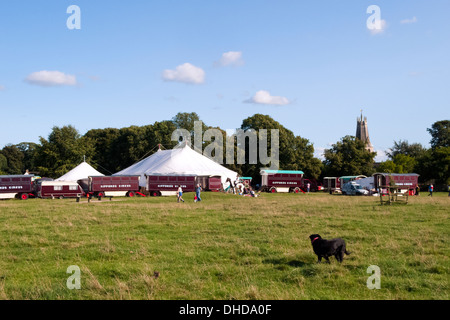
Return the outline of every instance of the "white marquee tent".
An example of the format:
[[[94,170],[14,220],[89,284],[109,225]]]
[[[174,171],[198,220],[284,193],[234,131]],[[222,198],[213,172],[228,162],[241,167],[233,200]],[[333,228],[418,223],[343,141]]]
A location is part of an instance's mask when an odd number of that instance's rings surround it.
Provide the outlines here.
[[[64,175],[57,179],[55,180],[58,181],[77,181],[81,179],[86,179],[90,176],[104,176],[103,174],[99,172],[91,166],[86,162],[82,162],[82,163]]]
[[[195,151],[187,145],[181,148],[177,148],[170,150],[159,150],[152,155],[115,174],[116,175],[141,175],[140,183],[144,187],[146,183],[146,175],[183,175],[206,176],[220,176],[223,184],[228,177],[233,181],[237,180],[238,173],[228,169],[205,156]]]

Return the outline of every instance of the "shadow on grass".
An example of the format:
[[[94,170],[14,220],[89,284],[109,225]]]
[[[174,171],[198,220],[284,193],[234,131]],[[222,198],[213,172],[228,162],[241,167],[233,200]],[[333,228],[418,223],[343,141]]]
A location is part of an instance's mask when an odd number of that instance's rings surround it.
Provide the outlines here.
[[[289,267],[298,268],[303,267],[307,264],[305,262],[297,260],[290,260],[286,258],[276,258],[272,259],[269,259],[263,260],[263,263],[268,264],[272,264],[278,269],[286,269]]]

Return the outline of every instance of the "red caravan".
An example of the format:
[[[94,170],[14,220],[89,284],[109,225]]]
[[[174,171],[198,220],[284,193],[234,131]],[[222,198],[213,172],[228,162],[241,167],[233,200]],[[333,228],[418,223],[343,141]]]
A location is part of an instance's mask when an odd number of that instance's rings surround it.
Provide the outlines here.
[[[299,193],[303,184],[302,182],[304,173],[301,171],[279,170],[260,170],[261,178],[262,190],[274,193],[279,192],[292,192]]]
[[[392,179],[395,185],[399,190],[403,190],[403,192],[410,191],[410,193],[413,193],[418,184],[418,180],[419,174],[413,173],[402,174],[394,173],[373,173],[374,181],[374,186],[376,190],[387,189],[391,183]]]
[[[27,200],[30,196],[34,196],[34,183],[35,175],[7,175],[5,176],[0,176],[0,199],[8,199],[17,198],[23,200]]]
[[[57,198],[61,199],[66,198],[74,198],[81,197],[85,195],[85,193],[81,187],[77,182],[73,181],[51,181],[40,179],[35,181],[35,194],[40,198],[50,198],[52,199]]]
[[[180,186],[184,192],[194,192],[197,184],[201,185],[203,190],[212,191],[218,191],[222,189],[221,176],[206,176],[184,175],[150,175],[146,176],[147,180],[147,190],[151,196],[155,196],[170,195],[174,194]]]
[[[122,196],[133,197],[137,194],[139,194],[139,184],[140,176],[135,175],[133,176],[90,176],[86,179],[78,180],[85,193],[95,197],[101,197]]]
[[[180,176],[170,175],[172,176],[164,175],[151,175],[147,177],[147,189],[151,196],[170,195],[177,191],[180,186],[183,190],[183,192],[192,192],[195,190],[196,182],[196,176]]]

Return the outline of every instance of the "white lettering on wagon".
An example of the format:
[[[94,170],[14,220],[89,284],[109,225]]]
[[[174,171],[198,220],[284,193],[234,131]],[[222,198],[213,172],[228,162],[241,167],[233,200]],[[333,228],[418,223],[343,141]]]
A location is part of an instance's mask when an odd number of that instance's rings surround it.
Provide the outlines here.
[[[291,184],[295,185],[298,183],[296,182],[291,182],[287,181],[289,182],[277,181],[271,182],[274,184]]]
[[[100,188],[131,188],[131,185],[101,185]]]

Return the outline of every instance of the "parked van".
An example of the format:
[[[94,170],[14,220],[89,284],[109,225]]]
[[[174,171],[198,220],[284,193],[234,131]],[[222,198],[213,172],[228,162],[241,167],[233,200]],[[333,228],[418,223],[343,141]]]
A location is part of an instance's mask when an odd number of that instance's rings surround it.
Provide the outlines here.
[[[347,195],[368,195],[369,193],[369,191],[365,189],[360,185],[352,181],[351,182],[345,183],[342,188],[342,194]]]

